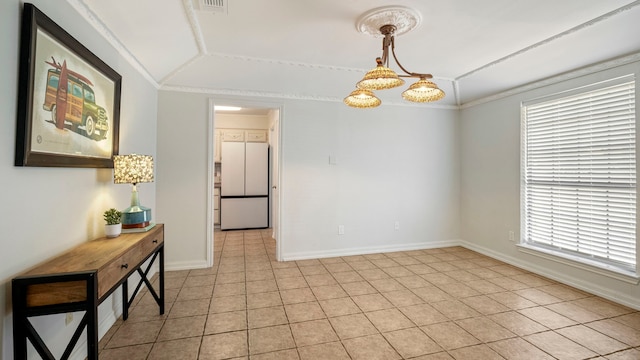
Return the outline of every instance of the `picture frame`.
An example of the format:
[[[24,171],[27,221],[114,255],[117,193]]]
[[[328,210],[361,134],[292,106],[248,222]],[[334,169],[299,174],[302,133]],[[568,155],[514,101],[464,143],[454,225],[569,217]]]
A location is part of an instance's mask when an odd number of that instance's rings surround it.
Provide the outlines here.
[[[122,77],[114,70],[33,5],[25,2],[23,10],[20,45],[15,166],[108,168],[113,168],[113,155],[118,155],[121,89]]]

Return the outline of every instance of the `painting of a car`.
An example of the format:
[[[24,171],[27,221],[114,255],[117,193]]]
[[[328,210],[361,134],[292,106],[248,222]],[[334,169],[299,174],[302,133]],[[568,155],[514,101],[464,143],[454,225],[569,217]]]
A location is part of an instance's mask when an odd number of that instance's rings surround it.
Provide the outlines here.
[[[106,110],[101,106],[97,105],[92,82],[84,76],[71,70],[66,67],[66,60],[61,64],[52,58],[52,61],[44,61],[53,68],[47,70],[46,93],[43,108],[51,113],[50,121],[61,129],[68,123],[73,131],[81,133],[94,140],[106,139],[109,126]],[[84,132],[79,132],[81,127]]]

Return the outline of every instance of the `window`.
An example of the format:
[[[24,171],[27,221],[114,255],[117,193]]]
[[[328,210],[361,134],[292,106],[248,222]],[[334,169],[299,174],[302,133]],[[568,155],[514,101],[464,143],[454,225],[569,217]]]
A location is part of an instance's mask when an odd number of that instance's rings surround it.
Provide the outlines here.
[[[82,88],[77,84],[74,83],[73,86],[73,96],[77,97],[82,98],[83,94],[82,92]]]
[[[521,244],[572,259],[632,273],[636,273],[636,207],[635,84],[633,77],[629,76],[522,104],[522,214],[523,228]]]
[[[89,87],[85,86],[84,89],[85,90],[84,92],[85,100],[90,103],[95,103],[95,96],[93,92]]]
[[[49,79],[48,87],[49,86],[53,88],[56,89],[58,88],[59,78],[57,74],[54,74],[50,73],[51,75]]]

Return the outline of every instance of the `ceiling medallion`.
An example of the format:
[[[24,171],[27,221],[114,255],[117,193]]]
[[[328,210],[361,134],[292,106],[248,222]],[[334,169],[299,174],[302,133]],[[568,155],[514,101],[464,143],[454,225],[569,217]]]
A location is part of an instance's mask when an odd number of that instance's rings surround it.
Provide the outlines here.
[[[386,6],[373,9],[361,15],[356,22],[356,28],[358,32],[377,37],[385,37],[380,31],[382,26],[390,24],[396,25],[395,35],[401,35],[414,29],[420,26],[423,17],[416,11],[410,8],[402,6]]]

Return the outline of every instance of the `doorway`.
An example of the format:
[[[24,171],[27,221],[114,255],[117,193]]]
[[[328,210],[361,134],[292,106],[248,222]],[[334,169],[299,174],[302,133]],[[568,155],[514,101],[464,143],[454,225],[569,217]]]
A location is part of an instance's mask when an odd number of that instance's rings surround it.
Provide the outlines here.
[[[281,144],[282,104],[268,102],[216,97],[209,99],[208,163],[208,202],[206,258],[208,266],[213,266],[214,259],[213,252],[216,234],[220,229],[220,195],[221,147],[222,141],[220,129],[222,125],[228,128],[233,126],[229,125],[234,119],[238,119],[236,130],[246,129],[246,133],[258,129],[258,133],[264,132],[266,140],[269,145],[269,154],[268,181],[269,189],[268,222],[269,226],[272,230],[272,236],[276,241],[276,259],[281,260],[280,212]],[[264,126],[258,125],[263,118],[266,122]],[[257,128],[264,127],[263,131]]]

